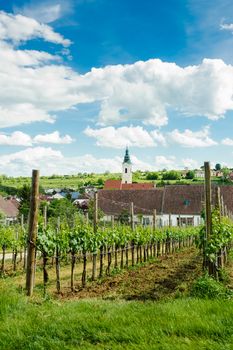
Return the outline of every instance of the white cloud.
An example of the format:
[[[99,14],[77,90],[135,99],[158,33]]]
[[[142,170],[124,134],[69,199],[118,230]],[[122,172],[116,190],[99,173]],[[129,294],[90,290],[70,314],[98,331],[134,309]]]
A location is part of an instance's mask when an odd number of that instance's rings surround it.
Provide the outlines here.
[[[188,168],[189,169],[198,169],[200,167],[199,163],[195,160],[191,158],[186,158],[181,160],[183,161],[182,162],[183,166]]]
[[[34,0],[29,3],[27,3],[21,7],[14,6],[14,13],[17,14],[21,14],[28,17],[33,18],[38,21],[44,23],[51,23],[66,15],[70,14],[73,10],[72,2],[70,0],[66,0],[58,3],[58,2],[53,0],[45,1],[40,1],[38,2]]]
[[[36,143],[44,143],[61,144],[69,144],[73,142],[74,141],[69,135],[61,136],[60,137],[60,133],[57,131],[54,132],[49,134],[38,135],[34,137],[33,142]]]
[[[30,176],[33,168],[40,170],[41,175],[64,174],[75,174],[79,172],[89,172],[102,173],[106,171],[115,172],[122,172],[122,157],[117,156],[110,158],[97,158],[90,154],[86,154],[74,157],[65,157],[61,152],[48,147],[30,147],[22,151],[3,155],[0,155],[0,173],[5,173],[7,167],[7,175],[12,176]],[[133,155],[131,157],[134,170],[154,170],[154,166],[139,159]]]
[[[161,144],[162,146],[166,146],[167,144],[167,142],[165,136],[158,130],[154,130],[150,132],[151,135],[156,142],[157,144]]]
[[[113,127],[108,127],[97,129],[93,129],[88,127],[84,130],[84,134],[88,136],[96,139],[96,146],[115,148],[125,148],[126,146],[143,148],[144,147],[156,147],[158,143],[164,146],[166,145],[166,141],[164,136],[158,130],[148,131],[140,126],[135,126],[131,126],[127,127],[121,127],[117,128]]]
[[[122,122],[141,122],[159,127],[168,124],[168,110],[175,110],[184,115],[197,117],[202,116],[212,119],[222,118],[226,112],[233,109],[233,66],[225,64],[222,60],[204,59],[200,65],[183,67],[156,59],[152,59],[144,62],[140,61],[127,65],[107,66],[103,68],[94,68],[88,73],[81,75],[62,63],[57,56],[49,53],[30,50],[16,49],[11,43],[38,38],[66,45],[70,43],[50,27],[40,23],[33,19],[20,15],[11,15],[0,11],[0,124],[1,128],[39,121],[53,121],[58,111],[65,111],[79,104],[96,102],[101,106],[97,116],[99,124],[106,126]],[[154,134],[149,134],[155,143],[161,142],[161,134],[156,130]]]
[[[131,126],[129,127],[121,127],[119,128],[109,127],[98,129],[92,129],[88,126],[84,131],[85,134],[90,137],[96,138],[97,142],[95,143],[99,146],[105,147],[120,148],[125,148],[126,146],[143,147],[150,147],[156,145],[151,135],[144,129],[140,126],[135,127]]]
[[[226,139],[223,139],[221,143],[224,145],[231,146],[233,146],[233,139],[228,138],[224,138]]]
[[[10,135],[0,134],[0,145],[5,145],[24,146],[30,146],[32,145],[32,141],[30,136],[24,133],[19,131],[15,131]]]
[[[227,24],[222,23],[221,25],[220,23],[220,29],[223,30],[232,31],[233,33],[233,23]]]
[[[83,101],[90,102],[94,100],[101,100],[101,107],[99,115],[99,121],[103,124],[110,124],[128,120],[139,120],[147,124],[151,124],[159,127],[167,124],[168,120],[167,109],[169,108],[178,111],[184,115],[191,116],[204,116],[210,119],[217,119],[223,116],[227,110],[233,110],[233,66],[227,65],[221,60],[216,60],[204,59],[200,65],[182,68],[174,63],[169,63],[163,62],[157,59],[153,59],[145,62],[140,61],[130,65],[126,65],[108,66],[104,68],[95,69],[78,79],[82,86],[83,97]]]
[[[160,155],[155,157],[155,163],[156,167],[158,170],[165,169],[169,170],[172,169],[176,169],[179,167],[176,164],[176,157],[174,156],[164,156]]]
[[[22,151],[0,156],[0,172],[5,173],[7,166],[7,174],[15,176],[20,175],[28,175],[31,173],[31,169],[36,168],[40,168],[42,172],[44,167],[46,168],[50,164],[54,164],[54,162],[61,160],[63,157],[60,151],[54,150],[51,148],[35,147],[37,148],[28,148]]]
[[[188,147],[192,148],[197,147],[208,147],[216,145],[217,143],[209,137],[209,127],[207,126],[202,129],[202,130],[194,132],[194,131],[187,129],[183,132],[181,132],[177,129],[173,130],[172,132],[168,133],[170,140],[184,147]]]
[[[27,41],[36,38],[40,38],[46,41],[64,45],[64,46],[68,46],[71,44],[70,40],[62,38],[64,37],[58,33],[54,32],[54,30],[49,26],[45,24],[37,22],[35,19],[24,16],[19,14],[15,15],[10,14],[0,11],[0,40],[9,40],[15,43],[19,43],[23,41]]]
[[[57,131],[52,132],[54,133],[46,134],[42,134],[36,135],[33,139],[31,136],[20,131],[16,131],[11,134],[12,135],[0,134],[0,145],[22,146],[30,146],[33,144],[43,143],[60,144],[69,144],[73,142],[74,141],[69,135],[61,136],[59,132]]]

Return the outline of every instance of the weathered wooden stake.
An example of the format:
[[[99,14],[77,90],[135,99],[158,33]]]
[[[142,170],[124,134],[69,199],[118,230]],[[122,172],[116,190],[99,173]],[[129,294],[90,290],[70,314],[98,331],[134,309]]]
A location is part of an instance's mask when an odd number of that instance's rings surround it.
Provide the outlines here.
[[[209,240],[211,236],[212,221],[211,218],[211,181],[210,164],[209,162],[205,162],[204,164],[205,172],[205,205],[206,223],[206,236],[207,240]]]
[[[88,226],[89,222],[89,215],[88,210],[85,214],[86,223]]]
[[[57,239],[56,250],[55,262],[56,266],[56,283],[57,291],[59,294],[61,289],[60,276],[60,251],[58,243],[59,240]],[[57,237],[58,239],[58,237],[60,233],[60,217],[58,217],[57,220],[57,232],[56,230]]]
[[[154,209],[153,212],[153,231],[155,231],[156,227],[156,209]]]
[[[131,229],[134,230],[134,205],[132,201],[130,207],[130,211],[131,225]]]
[[[98,228],[98,194],[99,193],[95,192],[94,197],[94,208],[93,219],[94,233],[96,233]]]
[[[34,282],[35,276],[36,254],[36,243],[38,224],[38,218],[39,196],[39,170],[32,170],[32,185],[31,192],[30,207],[29,222],[28,241],[27,260],[26,283],[26,292],[28,296],[32,296],[33,292]]]
[[[44,229],[48,228],[47,227],[47,205],[45,205],[43,209],[43,213],[44,225]]]
[[[169,215],[169,227],[173,226],[172,225],[171,212]]]

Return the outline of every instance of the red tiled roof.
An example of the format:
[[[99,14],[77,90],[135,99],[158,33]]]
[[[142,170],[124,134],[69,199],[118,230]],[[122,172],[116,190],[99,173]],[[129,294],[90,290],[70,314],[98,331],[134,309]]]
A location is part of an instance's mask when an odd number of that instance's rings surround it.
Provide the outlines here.
[[[137,190],[150,189],[154,189],[154,187],[153,183],[134,183],[130,184],[122,183],[121,180],[113,180],[109,179],[111,180],[106,180],[104,186],[104,190]]]
[[[131,189],[138,190],[149,189],[147,190],[151,189],[154,189],[154,185],[151,183],[140,183],[124,184],[123,182],[122,186],[122,190],[127,190]]]
[[[142,213],[145,214],[152,214],[155,208],[159,214],[160,213],[162,204],[163,190],[161,189],[154,189],[153,191],[149,190],[113,190],[115,191],[107,190],[100,190],[98,193],[98,198],[99,206],[105,214],[110,215],[116,215],[120,214],[124,210],[129,210],[130,204],[132,201],[134,204],[134,210],[136,214]]]
[[[121,189],[121,180],[114,180],[108,179],[110,180],[106,180],[104,186],[104,190],[120,189]]]
[[[8,217],[13,217],[13,218],[17,217],[17,216],[19,212],[15,205],[10,201],[12,200],[6,200],[2,197],[0,195],[0,211]]]
[[[204,185],[170,185],[163,188],[156,188],[153,190],[113,190],[115,191],[107,190],[99,190],[99,205],[106,215],[119,215],[124,209],[129,210],[130,204],[133,201],[136,214],[152,214],[155,208],[158,214],[164,214],[199,215],[203,209],[204,199]],[[231,212],[233,212],[233,186],[223,185],[219,187],[223,197],[224,203]],[[212,187],[212,203],[215,204],[215,184]]]

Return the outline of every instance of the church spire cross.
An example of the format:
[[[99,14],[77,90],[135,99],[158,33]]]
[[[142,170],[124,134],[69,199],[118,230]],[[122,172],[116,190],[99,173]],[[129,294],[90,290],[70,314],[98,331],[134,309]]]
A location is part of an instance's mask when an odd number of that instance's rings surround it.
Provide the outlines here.
[[[131,161],[128,148],[127,146],[126,149],[123,163],[126,163],[131,164]]]

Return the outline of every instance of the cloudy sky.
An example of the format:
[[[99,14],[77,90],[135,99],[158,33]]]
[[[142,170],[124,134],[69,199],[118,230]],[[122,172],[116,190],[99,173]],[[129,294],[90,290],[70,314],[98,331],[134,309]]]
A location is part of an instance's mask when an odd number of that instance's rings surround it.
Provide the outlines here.
[[[42,174],[73,174],[79,172],[121,171],[121,164],[125,147],[129,146],[134,169],[151,170],[190,167],[197,168],[207,159],[214,164],[218,162],[233,167],[233,0],[74,0],[10,1],[0,0],[0,172],[9,175],[31,175],[31,168],[39,168]]]

